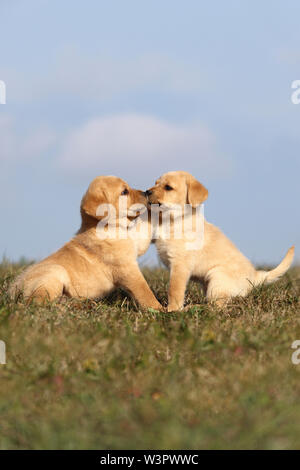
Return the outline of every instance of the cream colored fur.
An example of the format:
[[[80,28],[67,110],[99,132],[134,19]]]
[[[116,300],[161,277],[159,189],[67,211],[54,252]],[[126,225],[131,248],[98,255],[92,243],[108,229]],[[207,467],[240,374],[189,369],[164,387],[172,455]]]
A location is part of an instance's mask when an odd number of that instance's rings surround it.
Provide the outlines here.
[[[158,230],[156,234],[156,248],[161,259],[170,270],[170,280],[168,298],[168,311],[180,310],[183,306],[186,286],[190,278],[195,278],[201,280],[205,288],[207,299],[217,301],[220,306],[234,296],[245,296],[252,288],[264,282],[269,283],[275,281],[287,271],[293,261],[294,247],[290,248],[282,262],[272,271],[257,271],[250,262],[218,228],[204,220],[204,240],[190,238],[191,233],[182,231],[179,239],[177,239],[178,219],[176,213],[171,218],[171,234],[167,237],[161,217]],[[177,171],[164,174],[157,180],[155,186],[149,189],[147,193],[150,204],[160,204],[165,212],[177,205],[183,208],[185,204],[190,204],[193,208],[193,227],[196,227],[196,208],[207,199],[208,193],[205,187],[187,172]],[[198,242],[198,246],[192,249],[191,241]]]
[[[126,200],[127,208],[137,203],[146,204],[146,199],[143,192],[132,189],[125,181],[113,176],[102,176],[96,178],[90,185],[81,202],[81,212],[82,222],[81,227],[76,236],[59,250],[42,261],[30,267],[20,274],[10,288],[10,295],[15,297],[22,293],[27,300],[35,299],[40,302],[56,299],[64,294],[71,297],[94,299],[104,297],[117,287],[122,287],[133,296],[142,307],[151,307],[155,309],[163,309],[151,291],[140,270],[136,258],[147,250],[151,240],[151,234],[148,228],[148,219],[142,221],[134,216],[129,218],[120,213],[118,201],[123,191],[127,191]],[[103,215],[98,215],[97,209],[100,204],[111,204],[116,209],[116,224],[124,230],[129,230],[133,223],[146,224],[146,230],[143,230],[143,237],[128,237],[124,239],[100,239],[97,230],[98,223],[103,219]]]

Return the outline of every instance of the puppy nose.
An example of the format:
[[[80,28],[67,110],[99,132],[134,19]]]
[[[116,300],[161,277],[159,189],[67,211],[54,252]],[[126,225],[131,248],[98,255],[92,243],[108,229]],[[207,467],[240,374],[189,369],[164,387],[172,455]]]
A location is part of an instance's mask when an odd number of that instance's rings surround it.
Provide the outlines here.
[[[152,191],[150,190],[146,190],[145,194],[146,194],[147,197],[151,195],[152,193]]]

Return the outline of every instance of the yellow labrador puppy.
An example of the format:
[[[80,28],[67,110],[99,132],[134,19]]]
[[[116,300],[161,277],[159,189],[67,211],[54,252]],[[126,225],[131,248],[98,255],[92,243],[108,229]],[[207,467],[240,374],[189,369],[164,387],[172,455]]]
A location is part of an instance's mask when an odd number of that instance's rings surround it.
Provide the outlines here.
[[[141,213],[136,210],[130,215],[131,207],[137,204],[146,206],[147,202],[144,192],[130,188],[126,182],[119,178],[112,176],[100,176],[93,180],[81,202],[81,215],[82,221],[80,229],[74,238],[55,253],[38,263],[28,268],[18,276],[10,289],[11,296],[15,296],[22,291],[26,299],[34,298],[38,301],[52,300],[65,294],[70,297],[85,298],[100,298],[108,294],[116,287],[122,287],[135,298],[142,307],[149,307],[159,310],[163,309],[150,289],[140,270],[136,258],[147,250],[151,240],[151,235],[147,227],[148,223],[147,219],[140,223],[145,223],[146,227],[141,238],[137,236],[127,236],[130,229],[136,221],[141,222],[137,216]]]
[[[175,171],[164,174],[157,180],[155,185],[146,192],[150,206],[157,205],[160,212],[158,228],[155,234],[157,251],[160,257],[166,266],[170,268],[170,280],[168,296],[168,311],[180,310],[183,306],[186,286],[191,277],[199,279],[203,282],[206,291],[206,295],[209,300],[216,300],[220,306],[233,296],[244,296],[255,286],[264,282],[270,283],[275,281],[288,270],[293,260],[294,252],[294,247],[290,248],[282,262],[274,269],[268,272],[264,271],[257,271],[250,262],[218,228],[207,222],[197,208],[202,203],[208,198],[208,190],[189,173],[181,171]]]

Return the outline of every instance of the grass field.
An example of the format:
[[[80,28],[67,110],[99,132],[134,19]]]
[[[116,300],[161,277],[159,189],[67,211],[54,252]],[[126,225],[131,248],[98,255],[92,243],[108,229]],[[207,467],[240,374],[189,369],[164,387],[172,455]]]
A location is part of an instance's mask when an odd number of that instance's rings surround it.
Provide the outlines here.
[[[0,449],[152,449],[291,449],[300,448],[300,367],[291,363],[291,343],[300,337],[299,295],[300,291],[300,268],[295,268],[276,285],[256,289],[245,299],[236,299],[223,311],[206,304],[197,284],[190,283],[187,298],[190,309],[182,313],[166,314],[140,311],[124,293],[118,292],[103,301],[80,301],[67,299],[41,307],[10,302],[6,294],[9,282],[20,267],[4,262],[0,267],[0,339],[7,343],[7,365],[0,365]],[[168,274],[163,270],[145,270],[145,276],[158,298],[165,304],[168,279]]]

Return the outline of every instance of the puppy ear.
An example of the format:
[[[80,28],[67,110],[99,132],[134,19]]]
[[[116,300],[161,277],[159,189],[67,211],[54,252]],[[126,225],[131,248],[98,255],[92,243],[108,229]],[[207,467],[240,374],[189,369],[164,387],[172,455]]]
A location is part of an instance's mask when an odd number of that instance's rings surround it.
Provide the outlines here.
[[[193,177],[191,175],[187,180],[187,199],[189,204],[194,208],[202,203],[207,199],[208,195],[208,190],[198,181]]]
[[[86,214],[98,220],[101,220],[104,216],[104,214],[100,215],[97,215],[97,211],[98,207],[102,204],[106,204],[106,199],[103,194],[102,196],[94,194],[94,193],[88,190],[84,196],[83,197],[81,203],[81,211],[82,215]]]

